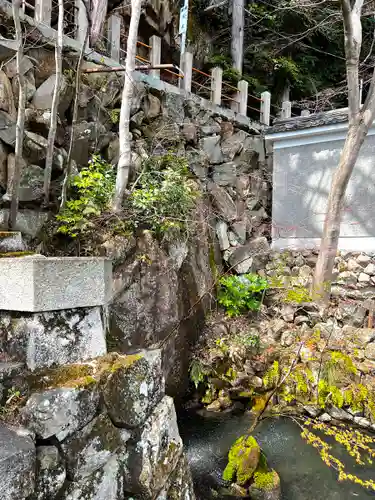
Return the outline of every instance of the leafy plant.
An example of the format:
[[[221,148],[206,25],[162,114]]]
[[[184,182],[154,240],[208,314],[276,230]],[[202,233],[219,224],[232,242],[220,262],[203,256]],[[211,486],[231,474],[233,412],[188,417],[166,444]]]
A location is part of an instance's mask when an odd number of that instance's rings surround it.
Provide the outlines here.
[[[244,335],[243,334],[235,336],[235,340],[237,343],[249,348],[257,351],[260,349],[261,345],[259,334],[250,332]]]
[[[145,163],[141,174],[129,200],[133,223],[135,227],[144,226],[159,234],[163,234],[171,231],[179,232],[187,230],[189,214],[194,207],[198,194],[193,181],[191,180],[186,159],[170,152],[166,155],[150,158]]]
[[[61,224],[57,231],[68,235],[73,238],[77,237],[80,233],[84,232],[94,227],[93,218],[99,216],[108,208],[111,201],[115,183],[115,173],[111,165],[106,162],[98,155],[94,155],[89,162],[88,166],[82,169],[81,172],[72,179],[70,189],[70,199],[67,201],[66,208],[55,217]]]
[[[197,389],[199,385],[199,384],[205,382],[208,372],[206,368],[205,368],[199,360],[194,360],[191,362],[190,369],[190,378],[191,380],[194,384]]]
[[[221,287],[219,291],[218,300],[220,304],[224,306],[229,317],[234,317],[250,310],[255,311],[259,310],[261,303],[262,293],[268,288],[268,284],[266,280],[255,274],[247,274],[239,276],[234,275],[222,277],[219,282]]]

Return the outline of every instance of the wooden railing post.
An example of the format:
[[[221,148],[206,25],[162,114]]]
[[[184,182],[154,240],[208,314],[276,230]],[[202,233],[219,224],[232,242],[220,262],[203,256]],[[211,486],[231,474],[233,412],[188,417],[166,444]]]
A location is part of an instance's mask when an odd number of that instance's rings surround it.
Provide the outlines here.
[[[48,26],[52,25],[51,24],[52,1],[53,0],[35,0],[35,16],[34,18],[36,22],[42,23]]]
[[[271,96],[270,92],[266,91],[261,94],[261,100],[262,98],[261,104],[260,117],[260,121],[261,123],[266,125],[270,125],[270,120],[271,100]]]
[[[76,32],[75,39],[83,45],[88,27],[88,13],[86,9],[85,4],[82,0],[75,0],[75,20]],[[89,43],[87,41],[86,48],[89,48]]]
[[[284,119],[292,118],[291,117],[291,102],[289,101],[286,101],[282,102],[281,118]]]
[[[181,88],[186,91],[191,92],[192,80],[193,57],[193,53],[185,51],[182,55],[181,58],[181,70],[182,70],[184,74],[184,78],[180,79],[180,88]]]
[[[238,112],[242,115],[247,116],[247,112],[248,92],[248,82],[244,80],[242,80],[238,82]]]
[[[108,40],[110,57],[117,62],[120,62],[120,48],[121,26],[121,17],[113,13],[108,20],[108,36],[107,34]]]
[[[150,53],[150,58],[149,56],[151,66],[158,65],[161,63],[161,38],[158,36],[154,35],[150,37],[149,45],[151,46]],[[149,75],[155,78],[161,79],[160,78],[160,70],[150,70]]]
[[[211,71],[211,100],[214,104],[219,105],[221,105],[222,83],[222,76],[223,72],[222,68],[218,67],[214,67]]]

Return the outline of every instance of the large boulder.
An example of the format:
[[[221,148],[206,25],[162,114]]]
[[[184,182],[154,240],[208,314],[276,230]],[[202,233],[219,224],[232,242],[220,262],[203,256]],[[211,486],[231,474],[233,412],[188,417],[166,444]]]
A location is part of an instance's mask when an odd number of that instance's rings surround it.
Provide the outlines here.
[[[35,108],[41,110],[51,110],[56,78],[56,74],[50,76],[38,87],[33,96],[32,103]],[[71,104],[73,97],[73,88],[69,84],[68,79],[62,74],[59,96],[58,114],[62,117]]]
[[[235,186],[236,182],[236,165],[232,162],[229,162],[214,166],[213,171],[213,180],[217,185],[224,186],[230,185],[231,186]]]
[[[0,468],[1,500],[23,500],[29,497],[34,491],[35,479],[35,447],[30,437],[22,429],[12,428],[0,423]]]
[[[62,500],[122,500],[125,498],[123,492],[123,479],[121,463],[121,456],[114,455],[110,458],[103,467],[97,468],[93,474],[77,482],[74,481],[69,483],[66,489],[58,498]]]
[[[222,218],[228,222],[234,221],[237,217],[237,208],[235,203],[232,198],[225,189],[212,182],[210,182],[207,187],[209,192],[212,196],[215,207]]]
[[[6,353],[16,361],[25,362],[28,368],[32,370],[80,362],[100,356],[106,353],[105,331],[99,307],[36,313],[24,313],[10,312],[1,316],[0,321],[0,345],[1,351]]]
[[[108,377],[103,390],[103,398],[109,414],[113,422],[117,425],[123,427],[134,428],[142,425],[157,403],[161,400],[164,395],[165,385],[161,363],[161,354],[160,350],[155,350],[151,351],[145,351],[137,355],[128,356],[124,358],[124,362],[120,362],[114,365]]]
[[[39,199],[43,196],[44,170],[40,167],[36,165],[26,165],[25,161],[22,160],[21,167],[21,171],[19,187],[19,201],[33,201]],[[3,198],[5,200],[11,200],[12,186],[14,181],[15,165],[15,155],[11,152],[7,158],[7,191]]]
[[[15,146],[16,136],[16,119],[6,112],[0,109],[0,138],[4,143],[13,147]]]
[[[35,93],[36,89],[35,77],[33,68],[24,74],[24,87],[26,102],[29,102],[33,97]],[[19,85],[18,78],[13,78],[12,82],[12,86],[14,97],[15,102],[18,107],[19,93]]]
[[[27,209],[23,209],[18,211],[15,225],[14,230],[19,231],[24,235],[30,236],[31,238],[35,238],[40,231],[43,226],[47,221],[48,217],[48,213],[37,210]],[[9,209],[0,209],[0,230],[5,230],[8,228],[9,214]]]
[[[220,145],[220,136],[210,136],[202,138],[199,142],[199,146],[202,151],[206,154],[211,164],[218,164],[223,163],[224,159]]]
[[[20,418],[24,425],[41,439],[48,439],[55,436],[60,442],[88,424],[97,414],[100,399],[100,395],[98,390],[96,384],[89,384],[83,388],[73,383],[71,388],[68,380],[65,387],[60,387],[46,390],[32,394],[25,405],[20,412]]]
[[[250,272],[255,272],[263,268],[267,261],[270,250],[270,247],[266,238],[264,237],[260,237],[249,241],[246,244],[236,248],[229,258],[230,265],[233,266],[237,273],[242,274]]]
[[[152,413],[132,445],[130,443],[124,455],[124,488],[126,492],[139,494],[139,498],[153,498],[165,485],[171,472],[175,469],[182,454],[182,441],[179,433],[173,399],[166,395]]]
[[[66,461],[67,473],[70,479],[76,481],[80,481],[93,475],[97,470],[105,465],[111,458],[115,458],[117,453],[124,444],[121,435],[121,430],[117,429],[106,415],[100,415],[86,426],[69,437],[61,444],[62,449]]]
[[[25,131],[24,148],[24,157],[27,158],[30,163],[35,163],[39,162],[44,161],[46,157],[47,151],[48,142],[46,138],[38,134],[29,131]]]
[[[249,135],[245,132],[240,130],[235,133],[222,141],[221,146],[222,153],[225,161],[232,161],[236,155],[237,155],[242,151],[245,140]]]
[[[35,500],[49,500],[57,495],[65,482],[66,472],[64,461],[57,447],[52,445],[50,446],[38,446],[36,450],[36,477]]]

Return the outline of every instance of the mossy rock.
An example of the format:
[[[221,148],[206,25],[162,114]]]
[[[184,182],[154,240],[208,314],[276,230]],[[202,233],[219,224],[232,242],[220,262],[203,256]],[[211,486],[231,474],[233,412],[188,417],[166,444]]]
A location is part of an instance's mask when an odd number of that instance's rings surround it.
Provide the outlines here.
[[[223,480],[234,482],[241,486],[247,485],[251,480],[258,466],[261,452],[259,445],[253,436],[243,436],[237,439],[231,448],[228,455],[228,463],[223,473]]]
[[[266,471],[264,470],[259,470],[255,472],[253,477],[254,481],[252,485],[250,486],[249,491],[250,498],[253,500],[280,500],[281,496],[280,480],[279,476],[275,470]]]

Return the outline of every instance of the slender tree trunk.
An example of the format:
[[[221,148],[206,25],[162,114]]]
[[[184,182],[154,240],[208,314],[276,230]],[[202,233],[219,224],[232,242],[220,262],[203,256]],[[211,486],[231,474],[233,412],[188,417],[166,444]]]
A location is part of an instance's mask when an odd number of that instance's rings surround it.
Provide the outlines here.
[[[119,138],[120,146],[118,167],[117,172],[115,192],[113,202],[113,211],[120,211],[123,197],[128,181],[131,164],[131,137],[129,123],[130,125],[130,113],[135,84],[132,77],[135,65],[136,48],[140,16],[141,12],[142,0],[132,0],[132,8],[129,32],[127,43],[127,52],[125,68],[125,75],[120,115],[119,132]]]
[[[243,61],[244,31],[244,0],[232,0],[232,30],[231,47],[232,59],[233,67],[242,75]]]
[[[19,85],[19,92],[18,107],[16,129],[15,158],[15,166],[11,196],[11,205],[9,222],[9,226],[12,230],[15,228],[18,210],[19,196],[19,188],[21,172],[24,134],[25,112],[25,105],[26,101],[25,92],[25,85],[24,76],[21,70],[21,66],[23,55],[23,50],[22,31],[20,19],[21,0],[13,0],[12,7],[15,29],[15,36],[18,43],[16,58],[17,74]]]
[[[92,4],[91,17],[91,27],[90,32],[91,46],[94,46],[99,39],[102,32],[106,17],[107,12],[107,8],[108,0],[93,0]]]
[[[60,210],[64,210],[67,199],[67,190],[71,173],[72,155],[75,137],[75,131],[78,118],[79,97],[83,59],[89,37],[90,29],[90,25],[87,5],[85,2],[87,21],[88,19],[86,33],[77,64],[75,84],[75,96],[74,100],[72,122],[71,126],[69,146],[66,164],[66,168],[62,188]]]
[[[361,12],[364,0],[357,0],[353,3],[349,0],[341,0],[345,41],[346,68],[348,89],[348,107],[349,127],[337,170],[334,173],[328,199],[322,238],[314,276],[313,293],[314,299],[327,300],[329,296],[334,262],[338,247],[343,203],[346,190],[361,148],[375,115],[375,71],[373,75],[369,91],[365,103],[361,109],[360,102],[359,77],[359,62],[362,40]]]
[[[50,127],[48,137],[47,151],[45,164],[44,181],[44,197],[46,205],[49,201],[51,177],[55,139],[57,126],[58,112],[62,74],[62,58],[63,36],[64,9],[63,0],[58,0],[58,27],[55,51],[55,62],[56,66],[55,85],[51,109],[51,116]]]

